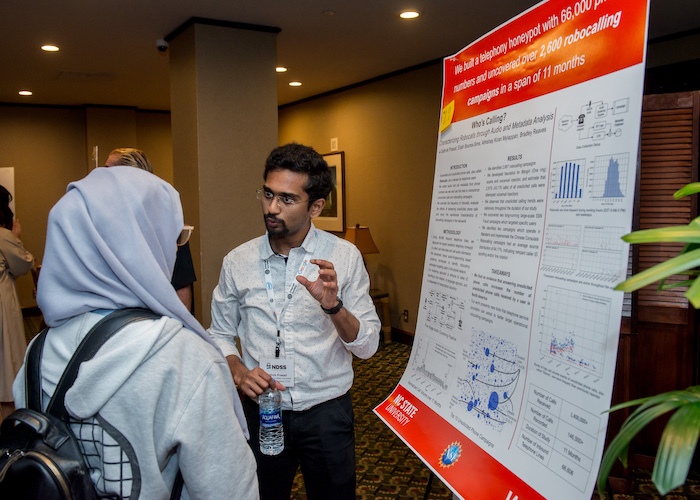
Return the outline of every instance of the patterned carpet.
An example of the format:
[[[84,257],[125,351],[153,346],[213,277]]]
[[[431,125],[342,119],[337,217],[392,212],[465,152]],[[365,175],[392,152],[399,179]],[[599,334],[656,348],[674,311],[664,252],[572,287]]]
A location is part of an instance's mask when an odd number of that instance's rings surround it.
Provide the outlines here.
[[[356,426],[357,500],[406,500],[423,499],[430,476],[430,471],[396,435],[373,414],[372,409],[386,398],[398,383],[408,361],[411,347],[398,341],[381,345],[377,354],[368,360],[354,359],[355,381],[352,392]],[[633,473],[632,494],[613,494],[613,500],[700,500],[700,474],[692,471],[685,485],[665,496],[659,496],[650,480],[650,472],[636,469]],[[25,331],[28,342],[38,333],[41,323],[39,310],[25,310]],[[452,500],[452,493],[438,478],[434,476],[428,498],[432,500]],[[298,473],[290,500],[306,500],[302,476]],[[594,494],[591,500],[601,500],[598,495]]]
[[[23,315],[26,341],[28,343],[40,332],[43,327],[43,318],[38,308],[28,308],[23,310]]]
[[[696,472],[691,471],[685,484],[664,496],[659,495],[651,480],[650,471],[637,469],[633,471],[632,494],[613,494],[614,500],[700,500],[700,475]],[[598,496],[594,494],[592,500],[599,500]]]

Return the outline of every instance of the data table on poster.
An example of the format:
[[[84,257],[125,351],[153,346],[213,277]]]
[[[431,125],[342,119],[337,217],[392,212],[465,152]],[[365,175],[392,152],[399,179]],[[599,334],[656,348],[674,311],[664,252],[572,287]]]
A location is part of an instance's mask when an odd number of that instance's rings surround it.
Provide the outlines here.
[[[518,440],[518,447],[528,455],[571,484],[583,492],[593,470],[593,458],[597,443],[597,436],[600,418],[571,403],[539,387],[532,385],[529,392],[524,424]]]

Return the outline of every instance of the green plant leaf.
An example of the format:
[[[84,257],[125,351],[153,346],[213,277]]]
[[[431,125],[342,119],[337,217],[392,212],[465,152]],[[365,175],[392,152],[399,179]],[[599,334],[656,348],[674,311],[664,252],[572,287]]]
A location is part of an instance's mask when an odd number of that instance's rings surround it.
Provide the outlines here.
[[[600,492],[603,492],[611,469],[616,459],[620,459],[624,466],[626,466],[627,451],[631,440],[647,425],[660,416],[675,409],[685,403],[677,397],[673,397],[670,399],[664,399],[656,396],[651,398],[642,406],[633,412],[624,423],[619,432],[610,443],[602,459],[597,481],[597,485]],[[649,404],[649,400],[658,400],[658,404]]]
[[[673,195],[675,199],[679,199],[685,196],[693,194],[700,192],[700,183],[690,183],[676,191]]]
[[[664,262],[660,263],[633,276],[616,286],[614,290],[620,290],[626,292],[630,292],[638,289],[667,277],[677,274],[682,274],[686,270],[697,267],[700,263],[700,249],[698,249],[675,257]]]
[[[623,236],[622,239],[627,242],[633,244],[644,243],[667,242],[675,242],[700,243],[700,227],[687,225],[685,226],[673,226],[636,231]]]
[[[629,442],[649,423],[665,413],[676,410],[669,420],[663,432],[656,457],[652,480],[662,496],[677,487],[685,483],[700,433],[700,386],[694,386],[682,391],[673,391],[616,405],[608,411],[614,411],[639,405],[624,422],[617,436],[613,438],[603,457],[596,485],[602,497],[610,470],[618,457],[626,467]],[[685,296],[694,308],[700,309],[700,273],[697,268],[700,264],[700,215],[685,226],[675,226],[638,231],[622,236],[623,240],[630,243],[674,242],[685,242],[684,247],[677,256],[633,276],[618,285],[614,289],[630,292],[659,281],[658,290],[664,290],[687,285]],[[700,193],[700,182],[688,184],[673,194],[675,199],[694,194]],[[667,279],[675,275],[687,275],[689,279],[667,283]]]
[[[687,243],[684,247],[679,253],[680,254],[686,253],[696,249],[700,248],[700,244],[696,243]]]
[[[620,403],[610,408],[606,413],[610,413],[622,409],[643,404],[650,400],[653,397],[646,397],[626,402]]]
[[[700,280],[696,279],[689,287],[685,294],[686,297],[692,305],[696,310],[700,305]]]
[[[661,495],[665,495],[670,491],[685,483],[700,433],[700,404],[692,403],[679,408],[672,416],[664,429],[659,446],[652,475],[652,480]]]
[[[649,396],[617,404],[605,412],[609,413],[633,406],[641,406],[634,411],[638,413],[653,405],[666,401],[672,401],[672,400],[689,402],[691,403],[700,402],[700,385],[698,386],[691,386],[683,390],[676,390],[658,394],[653,396]]]
[[[624,422],[619,432],[611,442],[606,451],[601,462],[597,483],[598,490],[602,494],[610,471],[616,459],[620,459],[623,465],[627,467],[627,455],[630,441],[649,423],[665,413],[681,407],[690,406],[700,406],[700,386],[691,386],[684,390],[676,390],[615,405],[608,411],[614,411],[636,405],[640,405]]]
[[[680,287],[688,287],[695,282],[695,279],[689,279],[691,280],[686,280],[678,282],[671,283],[669,284],[665,284],[665,280],[662,280],[662,284],[659,285],[658,290],[661,291],[667,290]]]

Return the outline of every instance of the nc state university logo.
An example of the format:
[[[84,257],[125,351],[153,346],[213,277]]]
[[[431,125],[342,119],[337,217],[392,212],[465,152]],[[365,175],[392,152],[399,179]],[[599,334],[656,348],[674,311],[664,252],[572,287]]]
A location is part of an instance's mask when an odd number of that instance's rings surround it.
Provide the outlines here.
[[[440,457],[440,466],[443,468],[448,468],[455,464],[458,460],[461,455],[462,450],[461,445],[457,442],[452,442],[444,451]]]

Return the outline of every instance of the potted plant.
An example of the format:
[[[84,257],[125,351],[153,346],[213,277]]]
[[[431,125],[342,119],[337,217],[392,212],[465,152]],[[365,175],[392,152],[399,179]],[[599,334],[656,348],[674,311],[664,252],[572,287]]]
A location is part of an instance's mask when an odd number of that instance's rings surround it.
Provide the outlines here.
[[[602,496],[610,471],[616,459],[620,459],[623,465],[627,467],[627,456],[630,442],[648,423],[669,412],[674,412],[663,430],[656,457],[651,479],[660,494],[664,495],[685,483],[689,471],[700,432],[700,385],[639,399],[613,406],[609,412],[634,406],[638,406],[625,422],[606,450],[602,460],[597,482],[598,489]],[[681,242],[686,243],[679,255],[635,275],[618,285],[615,289],[627,292],[631,292],[660,280],[659,290],[680,286],[687,286],[686,297],[694,308],[700,308],[700,280],[696,279],[700,274],[697,269],[700,265],[700,216],[685,226],[676,226],[637,231],[624,236],[623,240],[633,244],[656,242]],[[700,192],[700,183],[691,183],[674,193],[675,199]],[[666,283],[667,278],[677,274],[688,275],[689,280],[671,284]]]

